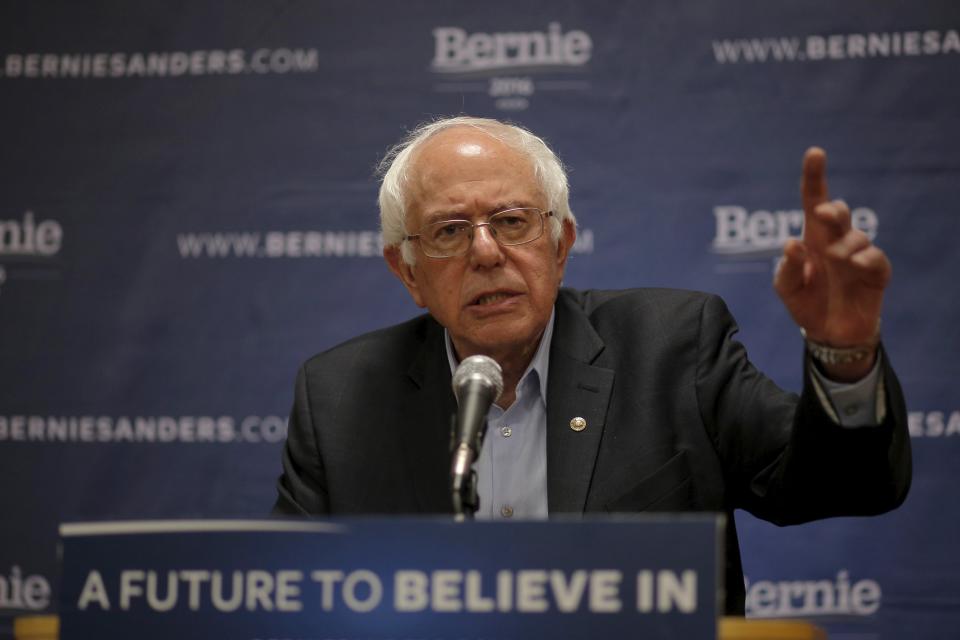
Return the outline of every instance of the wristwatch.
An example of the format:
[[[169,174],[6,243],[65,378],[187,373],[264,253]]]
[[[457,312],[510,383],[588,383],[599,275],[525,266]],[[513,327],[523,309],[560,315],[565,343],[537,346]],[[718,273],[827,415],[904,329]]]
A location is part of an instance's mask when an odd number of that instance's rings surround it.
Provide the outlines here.
[[[843,348],[834,347],[808,339],[805,329],[801,327],[800,332],[805,341],[806,349],[812,358],[825,365],[843,365],[855,363],[865,360],[874,353],[879,342],[880,325],[878,321],[878,325],[874,340],[870,344]]]

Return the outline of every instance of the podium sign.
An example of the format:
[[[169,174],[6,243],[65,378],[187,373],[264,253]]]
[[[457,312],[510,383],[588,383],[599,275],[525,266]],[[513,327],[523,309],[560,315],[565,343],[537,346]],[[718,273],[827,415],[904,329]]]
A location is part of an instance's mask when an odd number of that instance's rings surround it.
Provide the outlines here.
[[[434,519],[287,521],[173,521],[64,524],[61,528],[63,559],[61,610],[63,640],[220,638],[242,640],[274,638],[321,639],[403,639],[656,638],[716,638],[723,516],[674,517],[656,516],[600,520],[456,523]]]

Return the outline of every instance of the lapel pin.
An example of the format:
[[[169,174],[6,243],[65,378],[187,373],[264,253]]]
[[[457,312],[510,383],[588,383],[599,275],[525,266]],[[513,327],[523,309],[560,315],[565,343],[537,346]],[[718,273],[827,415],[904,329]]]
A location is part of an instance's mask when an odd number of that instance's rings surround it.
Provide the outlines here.
[[[576,432],[582,431],[587,427],[587,423],[585,419],[578,416],[571,419],[569,425],[572,430]]]

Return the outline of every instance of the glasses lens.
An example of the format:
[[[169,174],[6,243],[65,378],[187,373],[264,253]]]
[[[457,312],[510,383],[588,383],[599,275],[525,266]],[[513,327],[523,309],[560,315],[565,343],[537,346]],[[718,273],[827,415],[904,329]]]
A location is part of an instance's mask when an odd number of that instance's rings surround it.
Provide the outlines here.
[[[426,226],[421,232],[420,238],[422,247],[426,254],[432,257],[444,257],[451,256],[466,252],[469,246],[472,228],[471,222],[466,221],[455,220],[435,223]]]
[[[499,242],[504,245],[514,245],[530,242],[538,238],[542,234],[543,222],[539,209],[525,208],[521,208],[503,211],[491,216],[489,222]]]
[[[422,228],[418,236],[422,250],[427,256],[437,258],[451,257],[467,253],[474,233],[475,224],[464,220],[449,220],[429,224]],[[487,223],[492,234],[501,245],[507,246],[528,243],[540,237],[543,231],[543,218],[540,210],[533,208],[517,208],[499,212],[491,216]]]

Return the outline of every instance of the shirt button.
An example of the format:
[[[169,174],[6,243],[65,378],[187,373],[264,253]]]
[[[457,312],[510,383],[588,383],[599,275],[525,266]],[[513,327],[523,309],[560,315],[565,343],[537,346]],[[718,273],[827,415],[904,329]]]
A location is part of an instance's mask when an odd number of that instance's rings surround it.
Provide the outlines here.
[[[508,505],[501,506],[500,512],[502,517],[507,518],[511,518],[514,512],[512,507]]]
[[[860,404],[856,403],[846,406],[843,411],[844,414],[849,417],[854,415],[858,413],[861,409]]]
[[[510,437],[512,434],[512,428],[508,426],[501,426],[500,431],[501,435],[506,438]]]

